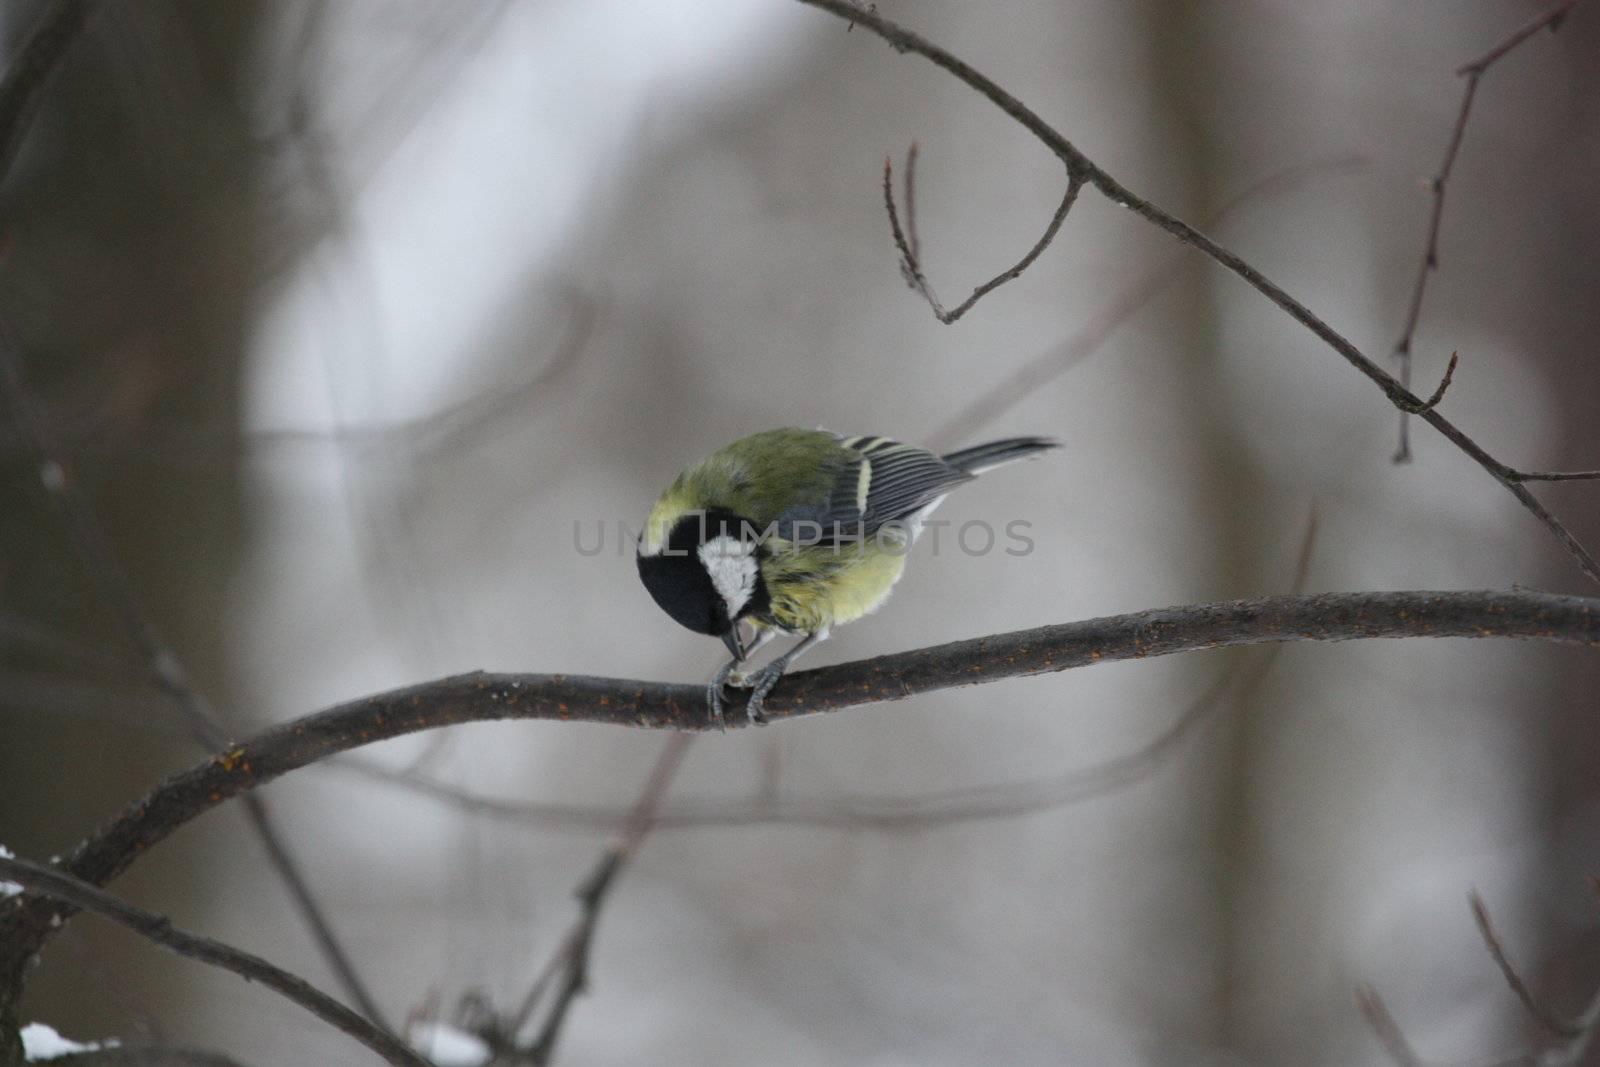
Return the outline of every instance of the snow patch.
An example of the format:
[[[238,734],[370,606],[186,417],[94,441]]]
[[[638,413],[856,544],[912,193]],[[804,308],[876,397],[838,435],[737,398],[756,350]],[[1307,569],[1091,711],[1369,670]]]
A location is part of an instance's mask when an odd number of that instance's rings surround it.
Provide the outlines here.
[[[439,1067],[481,1067],[489,1062],[492,1054],[489,1045],[476,1035],[447,1023],[422,1023],[412,1027],[408,1036],[413,1047]]]
[[[91,1052],[103,1049],[116,1047],[119,1043],[114,1040],[103,1042],[80,1043],[63,1037],[48,1024],[33,1022],[20,1029],[25,1062],[42,1062],[77,1053]]]
[[[24,891],[22,886],[15,882],[0,880],[0,898],[18,895]],[[15,858],[14,854],[4,846],[0,844],[0,858],[10,859]]]

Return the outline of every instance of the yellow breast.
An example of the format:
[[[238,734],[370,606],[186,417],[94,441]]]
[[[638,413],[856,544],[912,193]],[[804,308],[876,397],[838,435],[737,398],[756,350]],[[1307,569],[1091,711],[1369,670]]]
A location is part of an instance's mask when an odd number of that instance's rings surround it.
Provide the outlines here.
[[[882,548],[869,538],[865,546],[845,545],[836,550],[826,546],[811,546],[796,550],[782,542],[772,542],[772,553],[761,567],[771,600],[770,615],[782,629],[792,632],[812,633],[861,618],[882,605],[905,568],[905,551]]]

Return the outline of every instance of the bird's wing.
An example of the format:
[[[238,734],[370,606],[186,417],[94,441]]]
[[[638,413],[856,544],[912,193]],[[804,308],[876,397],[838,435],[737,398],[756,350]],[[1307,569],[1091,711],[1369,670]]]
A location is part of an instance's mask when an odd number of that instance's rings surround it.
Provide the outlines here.
[[[887,439],[870,438],[846,439],[845,446],[861,452],[869,467],[860,499],[867,534],[873,533],[887,522],[907,519],[957,486],[972,479],[973,475],[957,469],[926,450]]]
[[[826,544],[837,537],[871,536],[888,523],[906,519],[973,476],[955,468],[928,451],[885,438],[866,436],[842,438],[838,467],[826,506],[793,510],[780,520],[780,527],[803,534],[797,523],[816,523]]]

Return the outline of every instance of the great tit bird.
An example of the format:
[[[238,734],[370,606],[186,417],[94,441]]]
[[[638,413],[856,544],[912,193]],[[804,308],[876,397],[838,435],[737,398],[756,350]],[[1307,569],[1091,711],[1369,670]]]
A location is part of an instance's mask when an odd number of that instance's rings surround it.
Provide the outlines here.
[[[1056,447],[1058,443],[1038,436],[1000,440],[944,455],[876,436],[842,436],[828,431],[787,428],[756,433],[731,443],[681,473],[652,508],[637,545],[640,578],[658,605],[687,629],[721,638],[733,657],[708,686],[708,704],[718,726],[723,725],[723,685],[751,688],[746,710],[752,722],[763,722],[762,703],[794,659],[827,638],[833,626],[855,620],[881,607],[903,570],[906,556],[928,516],[952,489],[988,469]],[[748,657],[779,634],[803,637],[797,645],[754,673],[743,669]],[[748,644],[741,635],[741,622],[755,631]]]

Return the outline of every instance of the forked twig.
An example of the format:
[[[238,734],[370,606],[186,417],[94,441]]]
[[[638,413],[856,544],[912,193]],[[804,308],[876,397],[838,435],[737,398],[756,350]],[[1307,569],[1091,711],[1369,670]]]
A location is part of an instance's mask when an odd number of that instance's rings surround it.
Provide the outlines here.
[[[607,846],[595,866],[576,891],[582,911],[548,965],[541,971],[508,1028],[512,1036],[522,1028],[545,997],[545,992],[554,983],[554,997],[537,1032],[521,1050],[528,1061],[537,1066],[550,1063],[571,1006],[587,986],[592,942],[599,917],[618,875],[630,861],[654,823],[655,816],[694,736],[676,733],[666,741],[621,833]]]
[[[1469,895],[1469,903],[1476,925],[1488,951],[1500,970],[1507,984],[1532,1019],[1553,1036],[1567,1040],[1575,1039],[1581,1032],[1576,1025],[1559,1019],[1536,999],[1528,985],[1510,960],[1496,931],[1484,902],[1477,891],[1473,890]]]
[[[892,179],[892,162],[887,156],[884,163],[883,195],[894,241],[901,257],[900,270],[908,284],[926,300],[939,320],[948,325],[960,319],[987,294],[1021,275],[1056,237],[1084,184],[1084,176],[1070,170],[1064,196],[1041,237],[1016,264],[975,288],[969,297],[953,309],[946,310],[936,296],[922,270],[920,259],[920,243],[915,226],[915,196],[914,173],[918,150],[914,142],[907,154],[904,184],[909,235],[902,229],[893,192]]]
[[[1484,1063],[1478,1063],[1473,1067],[1574,1067],[1583,1060],[1600,1030],[1600,987],[1596,990],[1581,1013],[1572,1022],[1562,1019],[1543,1005],[1534,995],[1526,981],[1511,961],[1495,929],[1487,909],[1477,891],[1469,893],[1469,901],[1475,922],[1486,947],[1508,986],[1532,1019],[1554,1040],[1547,1047],[1522,1051]],[[1357,992],[1357,1002],[1371,1029],[1397,1067],[1426,1067],[1427,1062],[1418,1055],[1376,992],[1363,985]]]
[[[1415,405],[1404,405],[1402,411],[1412,414],[1420,414],[1433,409],[1440,403],[1453,380],[1453,376],[1458,364],[1458,353],[1453,352],[1448,363],[1445,373],[1434,393],[1426,400]]]

